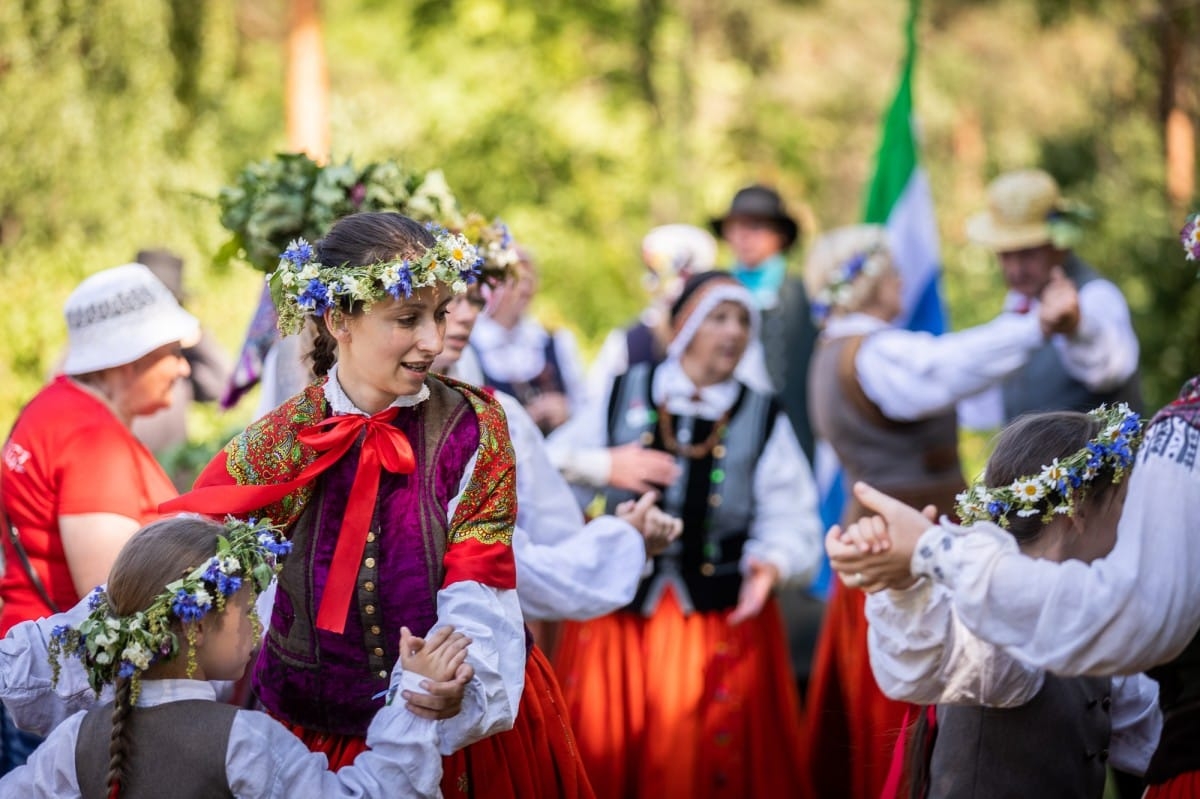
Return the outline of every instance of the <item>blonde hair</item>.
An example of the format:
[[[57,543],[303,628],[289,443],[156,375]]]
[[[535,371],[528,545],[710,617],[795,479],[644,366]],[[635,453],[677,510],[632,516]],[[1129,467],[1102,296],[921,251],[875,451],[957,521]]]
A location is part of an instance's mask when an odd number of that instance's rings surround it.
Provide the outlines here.
[[[874,300],[880,278],[894,271],[895,267],[884,226],[861,224],[836,228],[818,237],[813,243],[806,259],[804,270],[804,284],[809,297],[815,304],[826,298],[829,316],[850,313],[860,310]],[[876,266],[858,272],[847,282],[846,267],[857,257],[867,257]]]

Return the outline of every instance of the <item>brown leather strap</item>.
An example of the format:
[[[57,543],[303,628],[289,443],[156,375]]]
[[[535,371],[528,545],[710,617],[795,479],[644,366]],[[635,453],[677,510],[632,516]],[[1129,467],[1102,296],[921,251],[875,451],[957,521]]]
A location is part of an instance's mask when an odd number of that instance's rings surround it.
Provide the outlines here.
[[[866,334],[848,337],[839,354],[836,370],[837,379],[843,395],[847,397],[859,413],[874,426],[886,429],[893,429],[901,427],[906,424],[886,417],[881,410],[865,393],[858,378],[855,362],[856,356],[866,338]]]

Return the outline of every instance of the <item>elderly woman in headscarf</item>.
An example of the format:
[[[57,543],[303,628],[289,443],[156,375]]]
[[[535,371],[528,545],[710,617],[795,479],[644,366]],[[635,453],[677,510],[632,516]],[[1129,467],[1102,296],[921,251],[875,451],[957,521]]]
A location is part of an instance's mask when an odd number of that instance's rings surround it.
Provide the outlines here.
[[[1078,296],[1072,283],[1059,271],[1043,291],[1037,314],[1004,314],[979,327],[940,336],[895,328],[892,323],[901,313],[901,282],[883,226],[858,225],[835,229],[815,240],[806,264],[805,279],[814,312],[823,328],[809,376],[810,410],[818,439],[831,445],[850,481],[866,480],[918,507],[930,505],[951,513],[955,495],[965,487],[958,458],[956,402],[991,387],[1021,367],[1056,333],[1073,328],[1078,319]],[[806,707],[810,730],[807,739],[815,795],[877,799],[886,781],[896,738],[905,718],[906,706],[884,697],[868,666],[863,593],[835,584],[819,638]],[[842,517],[849,523],[862,516],[862,509],[853,503]]]
[[[796,695],[779,611],[771,589],[785,581],[807,582],[816,571],[820,554],[820,532],[813,476],[786,415],[773,396],[750,388],[735,379],[735,370],[757,332],[758,311],[749,292],[727,273],[709,272],[689,278],[671,309],[672,338],[662,364],[638,363],[616,379],[607,394],[559,432],[575,446],[613,446],[634,442],[670,455],[680,476],[661,488],[663,509],[683,519],[683,535],[651,563],[630,606],[600,619],[566,625],[557,665],[584,760],[598,797],[798,796],[803,783]],[[603,493],[610,509],[633,495],[612,486]]]
[[[165,471],[129,429],[134,418],[155,413],[172,403],[174,382],[189,375],[189,365],[182,355],[182,343],[199,339],[198,320],[181,308],[169,289],[142,264],[128,264],[98,272],[79,283],[64,305],[70,343],[61,374],[35,396],[20,414],[4,446],[0,483],[4,517],[4,575],[0,585],[0,636],[19,621],[40,618],[74,605],[95,586],[105,581],[118,552],[135,531],[158,516],[157,506],[177,493]],[[3,714],[4,772],[22,763],[39,739],[17,730]]]

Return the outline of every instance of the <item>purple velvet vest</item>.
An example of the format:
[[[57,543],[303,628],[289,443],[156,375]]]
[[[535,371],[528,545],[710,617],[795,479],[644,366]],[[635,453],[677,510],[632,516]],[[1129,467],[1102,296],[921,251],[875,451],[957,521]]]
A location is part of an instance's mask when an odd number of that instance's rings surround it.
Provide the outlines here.
[[[416,471],[410,475],[384,473],[348,619],[342,635],[316,629],[315,620],[361,449],[361,442],[321,476],[312,500],[291,531],[293,550],[280,573],[272,620],[254,671],[254,688],[265,707],[277,717],[311,730],[362,737],[383,699],[374,697],[385,689],[399,650],[400,626],[406,626],[422,637],[437,620],[436,594],[441,586],[449,521],[448,504],[457,494],[468,463],[479,444],[477,419],[462,395],[438,381],[430,381],[431,398],[412,409],[402,409],[394,422],[410,439],[416,458]]]

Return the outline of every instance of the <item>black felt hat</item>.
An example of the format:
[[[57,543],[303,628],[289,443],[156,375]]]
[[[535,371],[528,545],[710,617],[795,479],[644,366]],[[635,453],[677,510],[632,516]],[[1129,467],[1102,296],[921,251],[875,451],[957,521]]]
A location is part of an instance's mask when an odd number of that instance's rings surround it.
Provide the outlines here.
[[[784,249],[790,249],[799,236],[799,226],[795,219],[789,214],[779,194],[771,188],[760,185],[753,185],[739,190],[735,195],[727,212],[723,216],[711,219],[711,228],[717,236],[722,236],[722,229],[726,221],[733,217],[744,217],[770,221],[785,237]]]

